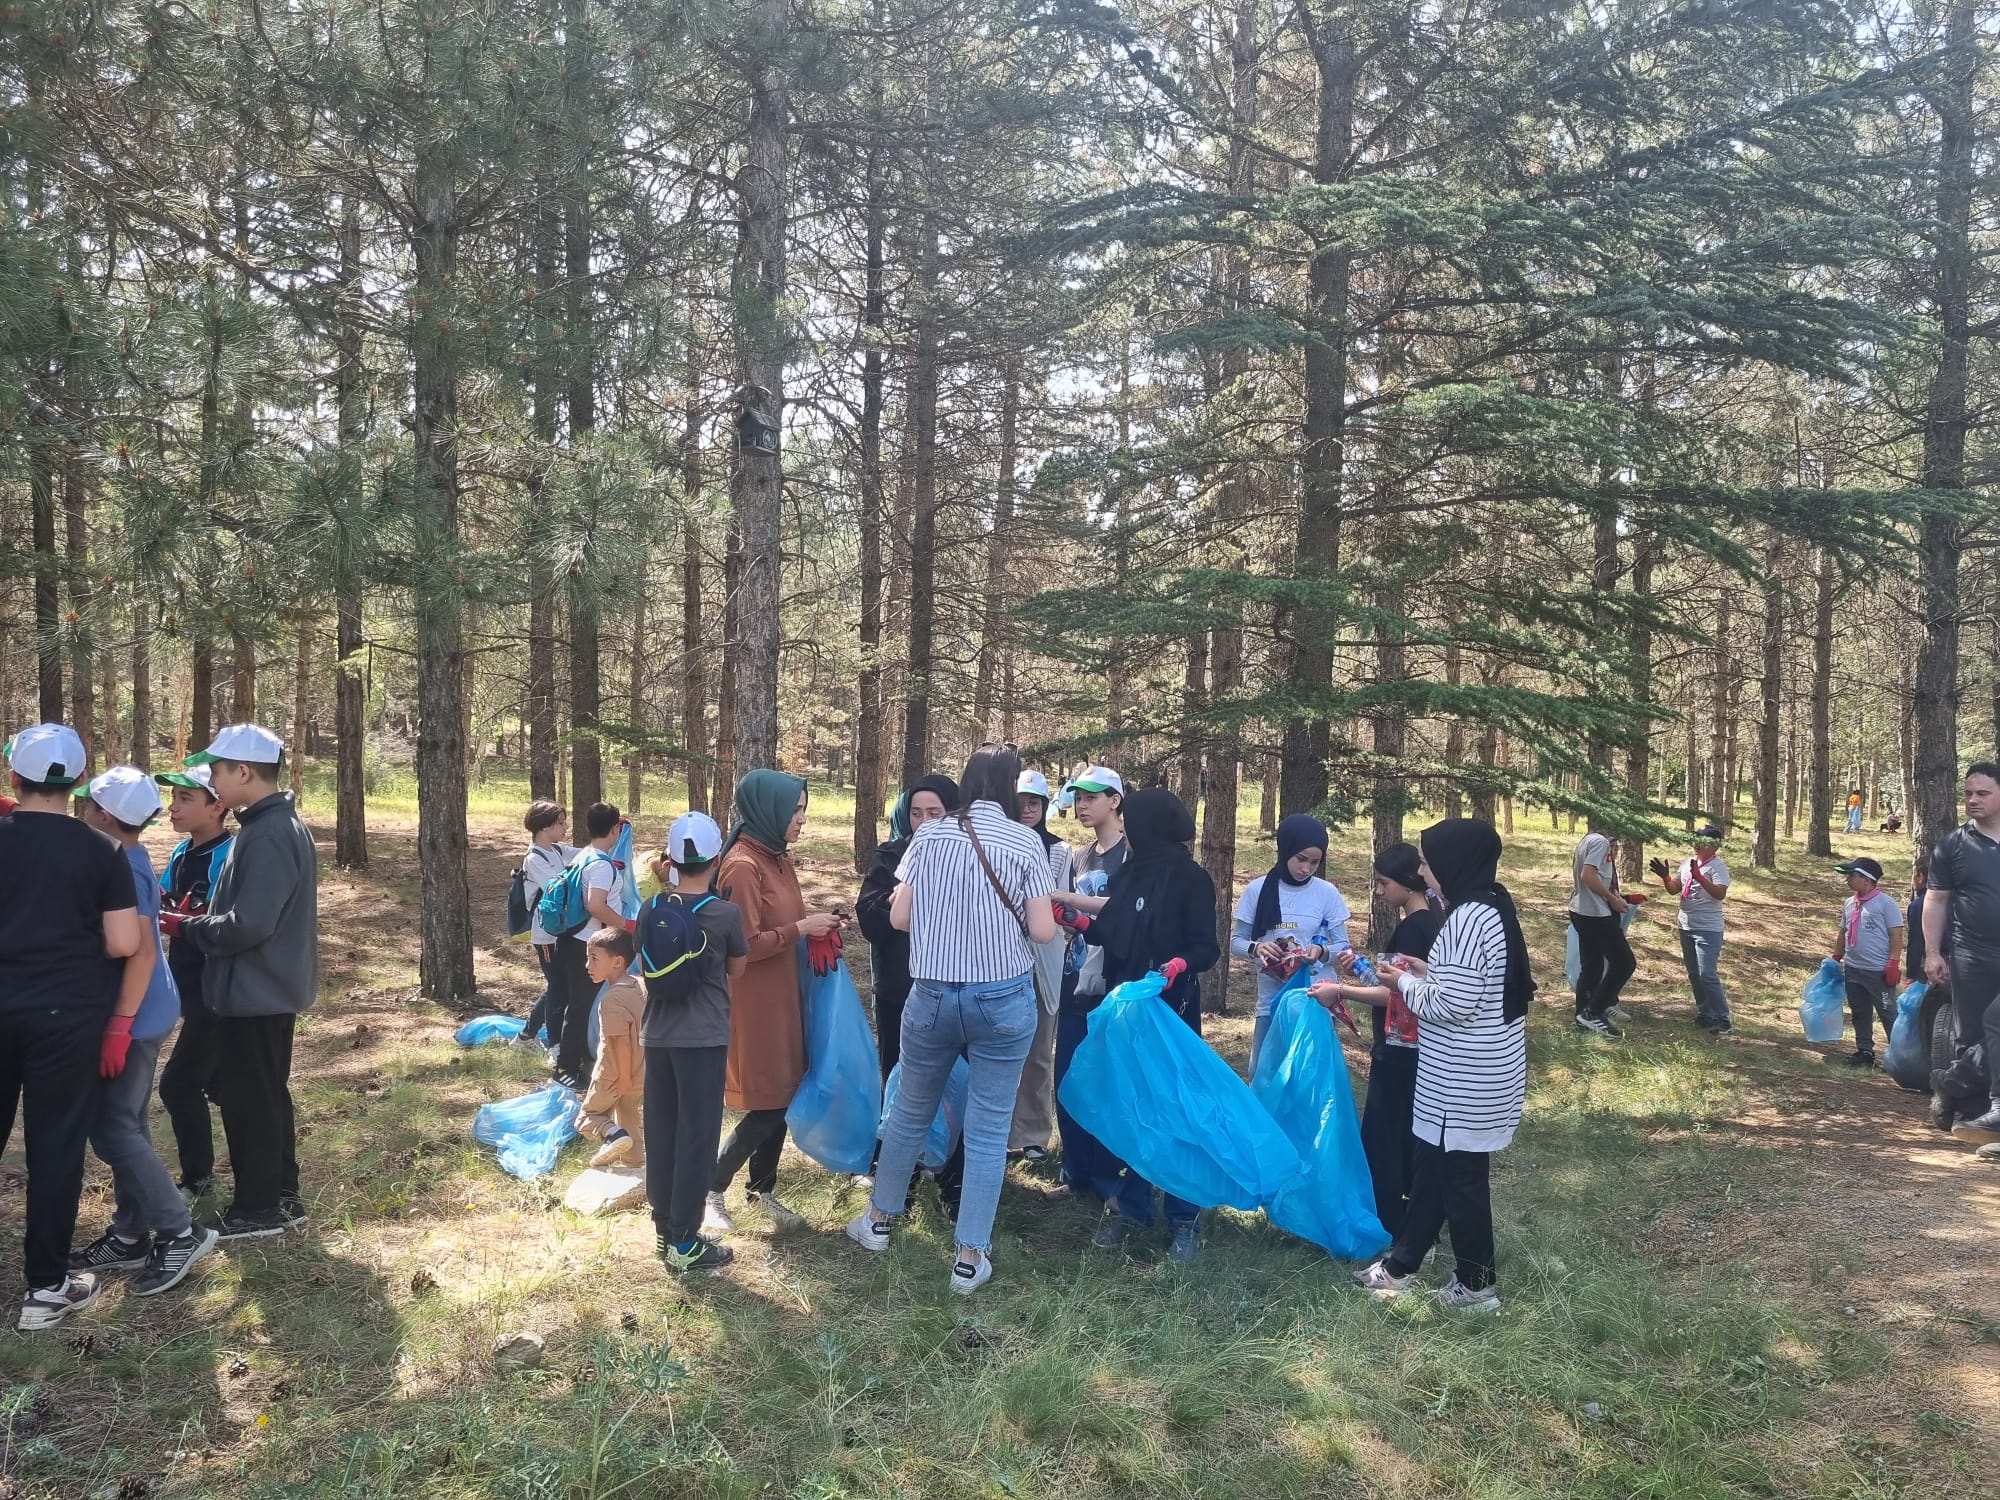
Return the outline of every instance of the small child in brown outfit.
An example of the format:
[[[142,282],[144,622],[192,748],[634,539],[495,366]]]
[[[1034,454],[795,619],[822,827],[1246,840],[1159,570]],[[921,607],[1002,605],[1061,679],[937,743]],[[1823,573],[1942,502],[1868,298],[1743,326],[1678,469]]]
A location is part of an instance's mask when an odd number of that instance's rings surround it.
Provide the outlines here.
[[[646,1004],[645,988],[628,972],[636,951],[632,935],[621,927],[605,927],[590,937],[585,966],[592,981],[607,986],[598,1007],[599,1044],[588,1091],[583,1100],[579,1132],[606,1143],[591,1157],[591,1167],[645,1164],[642,1112],[644,1093],[644,1052],[640,1029]]]

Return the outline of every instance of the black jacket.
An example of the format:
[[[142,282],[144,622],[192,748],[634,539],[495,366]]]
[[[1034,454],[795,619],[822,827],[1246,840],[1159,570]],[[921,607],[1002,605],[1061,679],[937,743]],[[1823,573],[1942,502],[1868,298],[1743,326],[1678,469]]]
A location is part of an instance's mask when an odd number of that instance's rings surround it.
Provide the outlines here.
[[[1199,975],[1214,967],[1222,955],[1218,940],[1215,888],[1205,868],[1189,860],[1173,865],[1159,890],[1149,898],[1149,917],[1141,933],[1112,906],[1089,927],[1087,941],[1105,947],[1104,972],[1107,990],[1158,969],[1177,956],[1186,961],[1187,971],[1165,994],[1164,999],[1181,1015],[1191,1018],[1200,1014]],[[1126,873],[1122,870],[1113,879],[1114,886]]]
[[[909,968],[910,941],[908,933],[893,928],[890,918],[891,901],[897,884],[896,873],[909,846],[908,838],[885,842],[875,851],[856,903],[857,923],[871,950],[872,991],[878,1016],[886,1008],[899,1013],[911,987]]]

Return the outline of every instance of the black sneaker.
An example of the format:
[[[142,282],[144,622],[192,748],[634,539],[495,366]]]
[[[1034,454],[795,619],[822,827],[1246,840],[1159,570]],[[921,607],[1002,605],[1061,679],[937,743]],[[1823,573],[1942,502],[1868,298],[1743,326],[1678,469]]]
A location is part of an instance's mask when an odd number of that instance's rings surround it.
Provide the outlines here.
[[[1872,1068],[1875,1063],[1875,1053],[1871,1050],[1857,1049],[1844,1059],[1846,1065],[1859,1068]]]
[[[214,1250],[219,1241],[218,1231],[207,1225],[191,1224],[187,1230],[171,1238],[156,1236],[144,1270],[133,1282],[134,1295],[149,1296],[167,1291],[184,1279],[195,1262]]]
[[[1021,1158],[1029,1166],[1038,1166],[1046,1163],[1049,1159],[1049,1152],[1045,1147],[1037,1145],[1031,1145],[1022,1149]]]
[[[232,1206],[213,1219],[206,1221],[203,1227],[214,1231],[219,1239],[225,1241],[277,1236],[285,1234],[292,1225],[281,1210],[245,1211]]]
[[[195,1180],[183,1179],[176,1184],[177,1190],[185,1203],[192,1207],[196,1203],[209,1194],[217,1184],[213,1175]]]
[[[1591,1013],[1579,1013],[1574,1020],[1578,1028],[1603,1036],[1616,1039],[1623,1035],[1610,1020],[1601,1014]]]
[[[662,1241],[659,1252],[668,1268],[681,1274],[718,1269],[731,1263],[735,1257],[733,1249],[698,1234],[691,1249],[684,1251]]]
[[[303,1200],[297,1193],[280,1196],[278,1211],[284,1218],[289,1228],[303,1227],[309,1221],[309,1213]]]
[[[134,1270],[142,1268],[147,1264],[150,1235],[129,1242],[107,1231],[85,1247],[69,1252],[67,1267],[71,1272],[98,1272],[114,1270]]]

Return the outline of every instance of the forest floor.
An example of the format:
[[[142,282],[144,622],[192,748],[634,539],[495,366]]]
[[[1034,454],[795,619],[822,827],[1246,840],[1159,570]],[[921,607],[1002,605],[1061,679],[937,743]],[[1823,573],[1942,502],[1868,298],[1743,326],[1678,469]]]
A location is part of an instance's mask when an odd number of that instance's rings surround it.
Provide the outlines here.
[[[1570,834],[1522,828],[1502,871],[1522,901],[1545,990],[1531,1024],[1531,1092],[1520,1140],[1495,1163],[1504,1311],[1469,1323],[1416,1298],[1385,1307],[1349,1287],[1343,1266],[1248,1214],[1214,1213],[1199,1262],[1180,1270],[1152,1243],[1110,1256],[1086,1247],[1094,1216],[1043,1194],[1051,1179],[1016,1167],[1002,1202],[991,1287],[965,1300],[946,1290],[950,1229],[927,1190],[890,1255],[865,1259],[838,1232],[863,1194],[788,1152],[781,1189],[810,1227],[783,1235],[746,1210],[733,1268],[687,1283],[661,1269],[644,1213],[580,1220],[559,1205],[582,1150],[534,1184],[508,1178],[466,1130],[476,1107],[543,1081],[531,1048],[456,1048],[457,1015],[414,998],[417,882],[409,811],[391,802],[372,812],[370,872],[334,873],[322,834],[324,995],[301,1025],[295,1074],[309,1231],[216,1254],[177,1292],[142,1303],[120,1285],[58,1334],[0,1336],[0,1497],[690,1497],[1480,1497],[1909,1496],[1990,1492],[2000,1453],[2000,1174],[1927,1126],[1922,1099],[1800,1040],[1795,998],[1829,939],[1841,883],[1792,851],[1776,877],[1738,868],[1724,968],[1739,1031],[1723,1041],[1696,1033],[1665,908],[1642,915],[1623,1042],[1576,1034],[1560,973]],[[476,807],[473,891],[486,1007],[524,1013],[538,986],[529,951],[497,939],[519,825],[498,806]],[[848,905],[856,883],[838,854],[842,809],[819,805],[804,855],[811,890]],[[0,1170],[0,1263],[18,1276],[19,1138]],[[1340,838],[1329,871],[1357,905],[1365,884],[1365,831]],[[1238,974],[1234,1015],[1216,1019],[1208,1035],[1241,1068],[1250,1030]],[[495,1336],[523,1329],[547,1340],[541,1368],[497,1365]],[[108,1179],[93,1163],[78,1242],[109,1217]],[[1267,840],[1243,849],[1244,879],[1270,858]],[[1900,840],[1887,845],[1892,889],[1908,869]]]

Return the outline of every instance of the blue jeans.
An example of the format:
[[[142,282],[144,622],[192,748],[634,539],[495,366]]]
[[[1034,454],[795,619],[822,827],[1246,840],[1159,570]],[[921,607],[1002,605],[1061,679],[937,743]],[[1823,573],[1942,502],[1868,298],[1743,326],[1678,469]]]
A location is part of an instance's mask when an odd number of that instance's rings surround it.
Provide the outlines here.
[[[1724,1026],[1731,1024],[1729,1002],[1717,975],[1717,965],[1724,938],[1723,931],[1681,931],[1680,936],[1684,963],[1695,1000],[1697,1019],[1705,1025]]]
[[[1862,826],[1863,808],[1856,806],[1848,809],[1845,831],[1851,833],[1861,831]]]
[[[151,1138],[149,1110],[163,1037],[131,1040],[124,1069],[117,1077],[99,1082],[96,1119],[90,1131],[90,1143],[97,1156],[112,1170],[115,1208],[110,1230],[128,1242],[152,1232],[172,1237],[186,1230],[191,1217],[170,1173],[159,1158]]]
[[[1007,1144],[1021,1071],[1035,1034],[1039,1007],[1029,972],[1005,981],[970,983],[913,982],[901,1021],[901,1078],[894,1110],[884,1130],[871,1203],[880,1215],[902,1214],[921,1144],[937,1112],[946,1081],[961,1051],[970,1064],[963,1136],[964,1174],[957,1220],[957,1243],[987,1251],[1006,1165]]]

